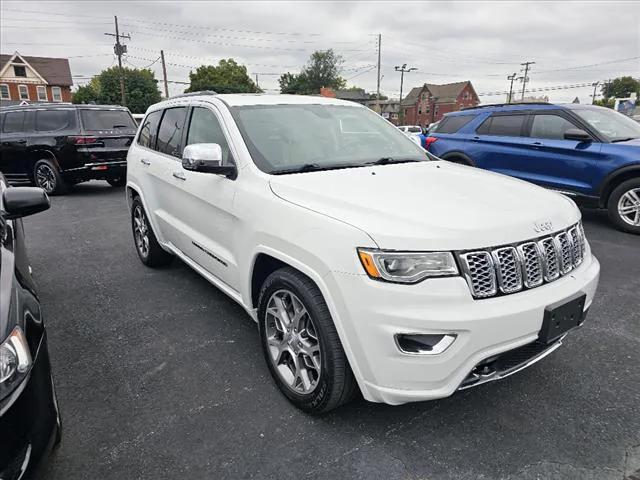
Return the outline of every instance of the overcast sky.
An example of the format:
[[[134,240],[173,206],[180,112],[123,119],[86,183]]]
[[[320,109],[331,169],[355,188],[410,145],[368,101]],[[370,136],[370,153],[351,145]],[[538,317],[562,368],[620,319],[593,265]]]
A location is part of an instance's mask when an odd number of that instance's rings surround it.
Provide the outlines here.
[[[332,48],[344,57],[343,74],[350,84],[375,92],[376,86],[377,35],[382,34],[382,93],[392,97],[399,96],[400,76],[393,67],[404,63],[419,69],[406,75],[404,91],[424,83],[443,83],[471,80],[484,103],[504,101],[509,85],[507,75],[520,72],[520,62],[534,61],[527,88],[536,89],[584,84],[624,75],[640,76],[640,2],[481,2],[294,2],[218,2],[96,1],[70,2],[1,0],[1,53],[18,51],[24,55],[66,57],[70,59],[75,85],[84,84],[91,76],[117,63],[113,54],[113,37],[104,36],[104,32],[113,32],[113,16],[118,15],[121,32],[130,34],[126,64],[140,67],[150,65],[159,80],[163,77],[158,56],[161,48],[165,51],[168,75],[170,82],[188,82],[190,69],[231,57],[246,65],[253,78],[257,73],[260,87],[276,91],[278,76],[284,72],[298,72],[313,50]],[[548,95],[551,101],[572,101],[577,95],[582,103],[589,103],[592,86],[534,93],[530,95]],[[182,92],[188,85],[170,83],[170,95]]]

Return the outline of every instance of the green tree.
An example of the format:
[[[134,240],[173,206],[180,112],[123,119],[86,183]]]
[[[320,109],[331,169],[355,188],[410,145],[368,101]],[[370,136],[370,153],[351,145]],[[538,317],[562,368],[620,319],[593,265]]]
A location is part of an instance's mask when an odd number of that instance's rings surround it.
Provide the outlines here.
[[[610,82],[603,84],[601,91],[605,100],[612,98],[628,98],[634,91],[640,98],[640,81],[636,80],[630,76],[626,76],[617,78]]]
[[[239,65],[233,58],[219,60],[218,66],[208,65],[204,65],[197,68],[195,72],[190,72],[190,87],[184,92],[191,92],[207,90],[212,90],[218,93],[255,93],[261,91],[247,74],[246,66]]]
[[[331,49],[324,51],[316,51],[312,53],[306,65],[298,75],[287,73],[280,77],[279,82],[282,93],[311,94],[319,94],[321,87],[330,88],[336,90],[344,88],[346,84],[345,79],[339,75],[343,62],[343,58]]]
[[[123,71],[125,86],[125,92],[126,106],[134,113],[144,113],[149,106],[160,101],[161,97],[154,74],[151,70],[130,68],[124,67]],[[75,93],[72,99],[73,103],[88,103],[92,101],[98,104],[110,104],[121,105],[120,78],[120,67],[113,67],[103,71],[98,75],[87,85],[79,88]]]

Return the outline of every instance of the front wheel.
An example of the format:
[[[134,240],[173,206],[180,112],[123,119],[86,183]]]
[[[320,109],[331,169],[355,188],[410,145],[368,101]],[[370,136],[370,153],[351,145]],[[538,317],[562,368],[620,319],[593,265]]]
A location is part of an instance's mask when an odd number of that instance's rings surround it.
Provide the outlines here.
[[[168,265],[174,256],[162,249],[155,236],[150,224],[142,202],[139,197],[135,197],[132,203],[131,216],[132,229],[136,250],[141,261],[145,265],[153,268]]]
[[[635,234],[640,234],[640,178],[634,178],[624,182],[614,189],[609,198],[608,205],[608,211],[610,219],[617,228],[624,231]]]
[[[349,401],[356,393],[356,383],[340,341],[328,308],[321,293],[313,281],[295,269],[287,267],[276,271],[267,278],[261,289],[258,308],[259,324],[263,353],[271,374],[280,390],[295,406],[308,413],[324,413]]]

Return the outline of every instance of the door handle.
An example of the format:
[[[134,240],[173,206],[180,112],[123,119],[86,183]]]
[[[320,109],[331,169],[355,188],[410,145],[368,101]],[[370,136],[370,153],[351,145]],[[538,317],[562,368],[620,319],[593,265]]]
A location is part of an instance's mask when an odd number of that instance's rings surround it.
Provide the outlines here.
[[[535,141],[537,142],[534,142],[530,145],[535,149],[539,148],[543,146],[544,146],[542,142]]]
[[[151,162],[143,158],[141,158],[140,161],[142,164],[149,166],[151,163]]]
[[[481,139],[477,136],[473,136],[471,140],[475,142],[479,141]]]
[[[25,144],[28,142],[24,139],[20,140],[17,140],[16,143],[21,144]]]
[[[186,176],[180,171],[174,171],[172,175],[173,175],[174,178],[184,181],[186,180]]]

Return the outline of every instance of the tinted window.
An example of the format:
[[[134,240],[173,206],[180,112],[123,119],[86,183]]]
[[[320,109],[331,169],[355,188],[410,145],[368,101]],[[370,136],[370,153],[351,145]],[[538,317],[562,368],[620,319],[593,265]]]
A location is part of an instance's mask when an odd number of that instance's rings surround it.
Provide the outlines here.
[[[74,111],[66,110],[49,110],[47,111],[41,110],[36,112],[36,131],[53,131],[65,129],[73,123]]]
[[[156,151],[177,157],[181,157],[181,147],[180,143],[182,139],[182,134],[186,113],[186,107],[183,107],[166,109],[161,121],[157,136]]]
[[[23,131],[23,125],[25,116],[25,112],[8,112],[5,116],[3,127],[3,133],[14,133]]]
[[[83,109],[81,112],[81,118],[84,129],[90,131],[109,130],[126,129],[131,130],[136,129],[136,124],[128,111],[122,110],[109,110]]]
[[[474,115],[458,115],[456,116],[452,116],[446,117],[440,122],[435,130],[436,133],[455,133],[467,124],[477,117]]]
[[[522,128],[526,118],[526,115],[499,115],[497,116],[493,116],[486,120],[476,131],[476,133],[488,135],[505,136],[521,136]]]
[[[539,114],[534,116],[530,136],[535,138],[558,139],[564,139],[564,133],[568,130],[577,128],[574,124],[560,116],[551,114]]]
[[[193,109],[193,111],[190,122],[186,145],[201,143],[215,143],[220,145],[223,155],[223,163],[229,163],[230,151],[227,142],[217,118],[213,112],[207,108],[197,107]]]
[[[156,138],[158,127],[159,122],[161,117],[162,111],[156,111],[151,113],[145,118],[138,137],[138,144],[148,148],[155,149]]]

